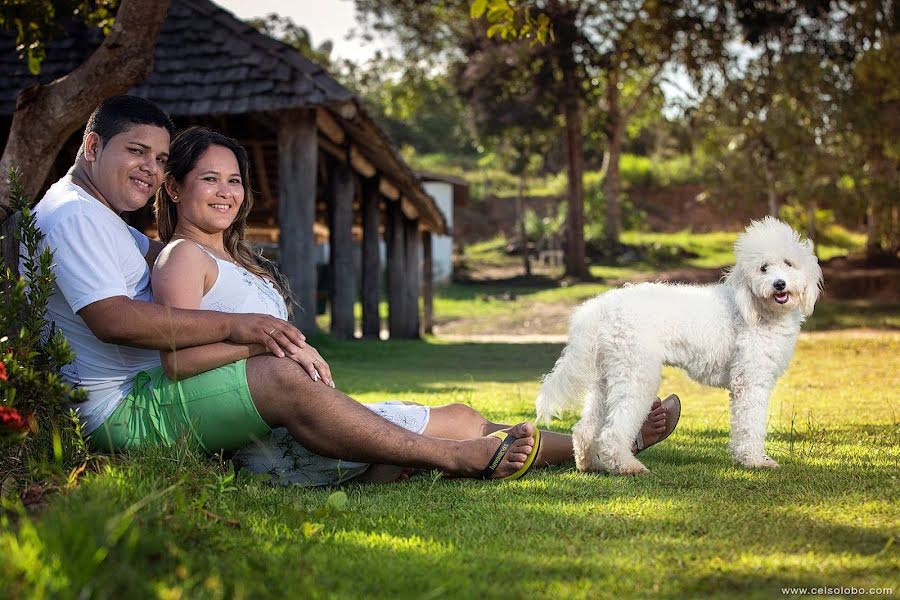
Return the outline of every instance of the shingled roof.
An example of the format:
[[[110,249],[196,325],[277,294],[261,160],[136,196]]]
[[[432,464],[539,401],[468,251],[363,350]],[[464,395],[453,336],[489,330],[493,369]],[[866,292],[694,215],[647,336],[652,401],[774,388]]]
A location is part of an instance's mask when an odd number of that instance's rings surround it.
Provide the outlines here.
[[[329,110],[366,157],[377,169],[392,179],[401,191],[413,204],[426,226],[439,234],[446,230],[444,217],[382,129],[377,126],[353,93],[338,83],[319,65],[307,59],[291,46],[268,37],[208,0],[172,0],[155,47],[153,72],[146,80],[128,92],[152,100],[174,117],[201,117],[209,115],[233,115],[253,112],[266,113],[291,109],[321,107]],[[38,77],[31,76],[24,64],[17,59],[11,34],[0,31],[0,116],[13,114],[18,91],[35,82],[45,83],[72,71],[103,41],[101,31],[70,23],[65,37],[47,42],[47,58]]]

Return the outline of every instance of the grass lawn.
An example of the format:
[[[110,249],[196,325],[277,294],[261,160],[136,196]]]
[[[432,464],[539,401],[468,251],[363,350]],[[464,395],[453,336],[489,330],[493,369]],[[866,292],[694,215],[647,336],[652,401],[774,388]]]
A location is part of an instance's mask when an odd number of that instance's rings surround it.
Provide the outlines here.
[[[677,391],[685,402],[682,424],[668,442],[641,455],[653,474],[635,479],[581,474],[566,466],[540,471],[519,482],[441,481],[426,473],[406,483],[374,487],[346,486],[346,503],[331,490],[273,488],[249,476],[230,481],[227,467],[179,448],[120,457],[82,478],[76,489],[53,496],[45,510],[20,517],[7,506],[0,531],[0,595],[8,597],[188,598],[323,597],[647,597],[781,597],[781,588],[798,586],[891,587],[898,593],[900,508],[898,504],[900,333],[837,333],[804,334],[789,370],[777,386],[770,408],[768,451],[783,467],[768,473],[732,467],[726,448],[729,426],[726,392],[694,385],[676,370],[666,370],[661,392]],[[360,400],[399,398],[431,404],[466,401],[496,420],[513,421],[530,418],[540,375],[550,369],[561,348],[554,344],[481,344],[440,342],[340,343],[325,339],[318,346],[332,364],[338,385]],[[572,420],[553,425],[565,432]]]

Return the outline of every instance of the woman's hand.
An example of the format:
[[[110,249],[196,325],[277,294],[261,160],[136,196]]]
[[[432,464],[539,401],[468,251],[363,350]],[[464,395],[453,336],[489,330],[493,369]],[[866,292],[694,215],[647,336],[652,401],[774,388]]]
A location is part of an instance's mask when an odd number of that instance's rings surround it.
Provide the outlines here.
[[[303,347],[294,352],[286,356],[301,365],[313,381],[321,381],[330,387],[335,388],[335,384],[331,372],[330,367],[314,347],[308,344],[304,343]]]

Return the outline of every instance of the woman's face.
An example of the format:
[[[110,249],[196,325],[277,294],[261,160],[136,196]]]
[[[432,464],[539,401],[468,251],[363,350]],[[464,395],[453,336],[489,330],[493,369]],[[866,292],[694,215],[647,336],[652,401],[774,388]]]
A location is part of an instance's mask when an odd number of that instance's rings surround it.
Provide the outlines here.
[[[237,159],[231,150],[223,146],[211,145],[200,157],[192,170],[187,174],[182,182],[172,182],[168,189],[177,206],[179,225],[190,224],[207,233],[215,233],[223,231],[229,227],[235,219],[244,200],[244,188]]]

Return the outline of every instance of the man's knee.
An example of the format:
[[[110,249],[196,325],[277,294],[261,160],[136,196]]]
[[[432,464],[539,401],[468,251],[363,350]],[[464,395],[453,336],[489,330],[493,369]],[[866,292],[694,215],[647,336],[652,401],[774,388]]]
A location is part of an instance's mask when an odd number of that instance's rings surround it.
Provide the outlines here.
[[[302,384],[302,376],[309,377],[298,363],[288,359],[279,358],[269,355],[250,358],[247,362],[247,373],[248,381],[252,387],[255,382],[261,387],[266,386],[283,389]]]

